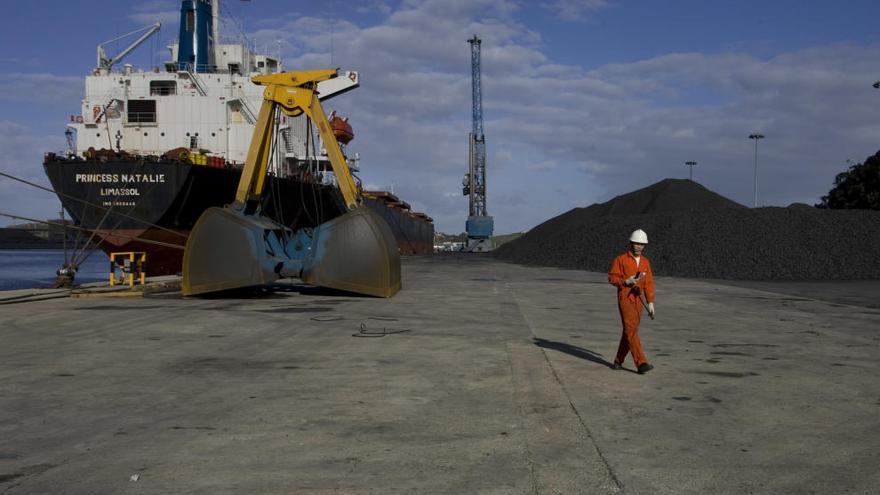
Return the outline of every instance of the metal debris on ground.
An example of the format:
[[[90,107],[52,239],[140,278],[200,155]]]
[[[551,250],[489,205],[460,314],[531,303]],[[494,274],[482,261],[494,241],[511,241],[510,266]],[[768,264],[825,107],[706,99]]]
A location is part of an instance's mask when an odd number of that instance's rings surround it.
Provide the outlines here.
[[[391,329],[383,327],[381,331],[372,331],[368,330],[367,326],[362,322],[359,327],[359,331],[351,336],[356,337],[383,337],[387,335],[397,334],[409,332],[412,330],[410,329]]]
[[[322,322],[337,321],[342,320],[345,318],[340,315],[323,315],[321,316],[316,316],[309,318],[313,321]]]

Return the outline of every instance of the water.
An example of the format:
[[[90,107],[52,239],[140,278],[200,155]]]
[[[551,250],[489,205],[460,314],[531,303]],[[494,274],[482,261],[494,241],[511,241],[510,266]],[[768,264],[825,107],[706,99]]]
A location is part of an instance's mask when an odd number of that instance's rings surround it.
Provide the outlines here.
[[[51,288],[56,278],[55,271],[62,266],[64,259],[64,251],[60,249],[18,250],[8,250],[0,249],[0,290],[6,290],[28,288]],[[105,253],[99,250],[94,250],[80,267],[75,279],[75,283],[83,283],[107,280],[109,275],[109,259]]]

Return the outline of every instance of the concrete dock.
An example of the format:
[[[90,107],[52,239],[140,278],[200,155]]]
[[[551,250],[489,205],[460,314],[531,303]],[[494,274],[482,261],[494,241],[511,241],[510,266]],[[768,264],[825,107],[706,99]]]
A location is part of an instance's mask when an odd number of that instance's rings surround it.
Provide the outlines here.
[[[403,260],[404,290],[391,300],[367,298],[285,284],[270,294],[230,299],[184,299],[172,291],[141,298],[54,298],[0,305],[0,494],[387,493],[490,494],[877,493],[880,482],[880,282],[751,285],[669,278],[657,278],[657,320],[643,319],[641,335],[654,370],[645,375],[609,369],[621,333],[614,293],[604,274],[506,264],[484,256],[440,255]]]

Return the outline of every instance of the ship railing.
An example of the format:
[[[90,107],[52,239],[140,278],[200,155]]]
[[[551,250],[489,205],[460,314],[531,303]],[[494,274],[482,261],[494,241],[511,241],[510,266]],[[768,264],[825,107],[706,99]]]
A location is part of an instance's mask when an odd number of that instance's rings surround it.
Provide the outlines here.
[[[249,124],[255,124],[257,120],[256,112],[252,109],[247,100],[246,94],[244,92],[241,88],[237,88],[237,99],[240,104],[241,112]]]
[[[98,124],[107,121],[108,118],[118,118],[121,114],[116,116],[115,112],[118,108],[113,108],[114,101],[118,100],[120,103],[122,96],[122,90],[117,86],[104,95],[96,96],[95,100],[90,102],[91,109],[85,108],[83,114],[83,120],[89,124]],[[108,110],[111,110],[110,115],[108,115]]]
[[[176,94],[176,87],[150,87],[150,96],[167,96]]]
[[[239,64],[235,64],[235,68],[203,64],[195,64],[171,62],[165,62],[163,66],[166,72],[185,72],[189,71],[197,73],[224,74],[241,74],[241,70],[237,68]],[[141,73],[159,73],[162,66],[153,66],[149,68],[145,68],[140,66],[132,66],[132,72]],[[114,68],[110,70],[104,69],[95,69],[92,75],[105,74],[124,74],[127,69],[118,68]]]
[[[240,73],[239,69],[228,67],[230,66],[223,67],[215,65],[195,64],[172,62],[164,62],[165,72],[187,72],[187,70],[199,73],[224,74]],[[153,71],[158,72],[159,68],[157,66]]]
[[[157,116],[156,112],[127,112],[127,123],[153,123],[157,122],[156,117]]]
[[[203,83],[197,74],[197,72],[193,71],[193,67],[194,68],[202,67],[193,64],[185,63],[178,63],[177,66],[179,72],[185,72],[188,76],[193,85],[197,91],[201,96],[206,96],[207,92]]]
[[[215,73],[222,72],[217,65],[199,64],[172,62],[166,63],[166,67],[169,71],[174,70],[181,72]]]
[[[202,96],[206,96],[207,92],[203,83],[197,74],[197,73],[190,71],[186,71],[190,79],[200,95]]]

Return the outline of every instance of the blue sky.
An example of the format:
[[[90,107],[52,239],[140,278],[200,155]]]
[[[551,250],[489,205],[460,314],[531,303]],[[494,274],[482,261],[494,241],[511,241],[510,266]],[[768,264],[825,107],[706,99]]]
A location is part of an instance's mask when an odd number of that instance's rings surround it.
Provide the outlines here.
[[[849,160],[860,162],[880,148],[880,92],[870,85],[880,78],[880,37],[876,28],[880,7],[872,1],[701,1],[551,0],[528,2],[511,0],[293,1],[229,0],[222,4],[250,38],[281,53],[287,69],[324,67],[333,64],[362,72],[362,87],[331,103],[350,118],[357,135],[350,149],[361,152],[364,182],[373,187],[390,188],[436,219],[439,231],[463,231],[467,207],[459,186],[467,163],[467,134],[470,128],[470,58],[466,39],[475,32],[483,39],[484,125],[488,145],[489,207],[499,233],[525,230],[572,207],[589,205],[669,177],[688,177],[684,161],[696,160],[695,180],[743,204],[752,204],[753,143],[746,137],[755,130],[766,134],[759,151],[759,203],[781,207],[793,202],[816,203]],[[142,68],[167,59],[166,43],[177,36],[177,0],[135,1],[76,1],[9,2],[0,23],[0,101],[0,170],[45,183],[40,164],[43,151],[64,149],[64,122],[79,107],[84,75],[95,66],[95,45],[157,20],[164,22],[160,35],[126,60]],[[0,211],[45,218],[54,215],[59,203],[50,196],[1,181]]]

